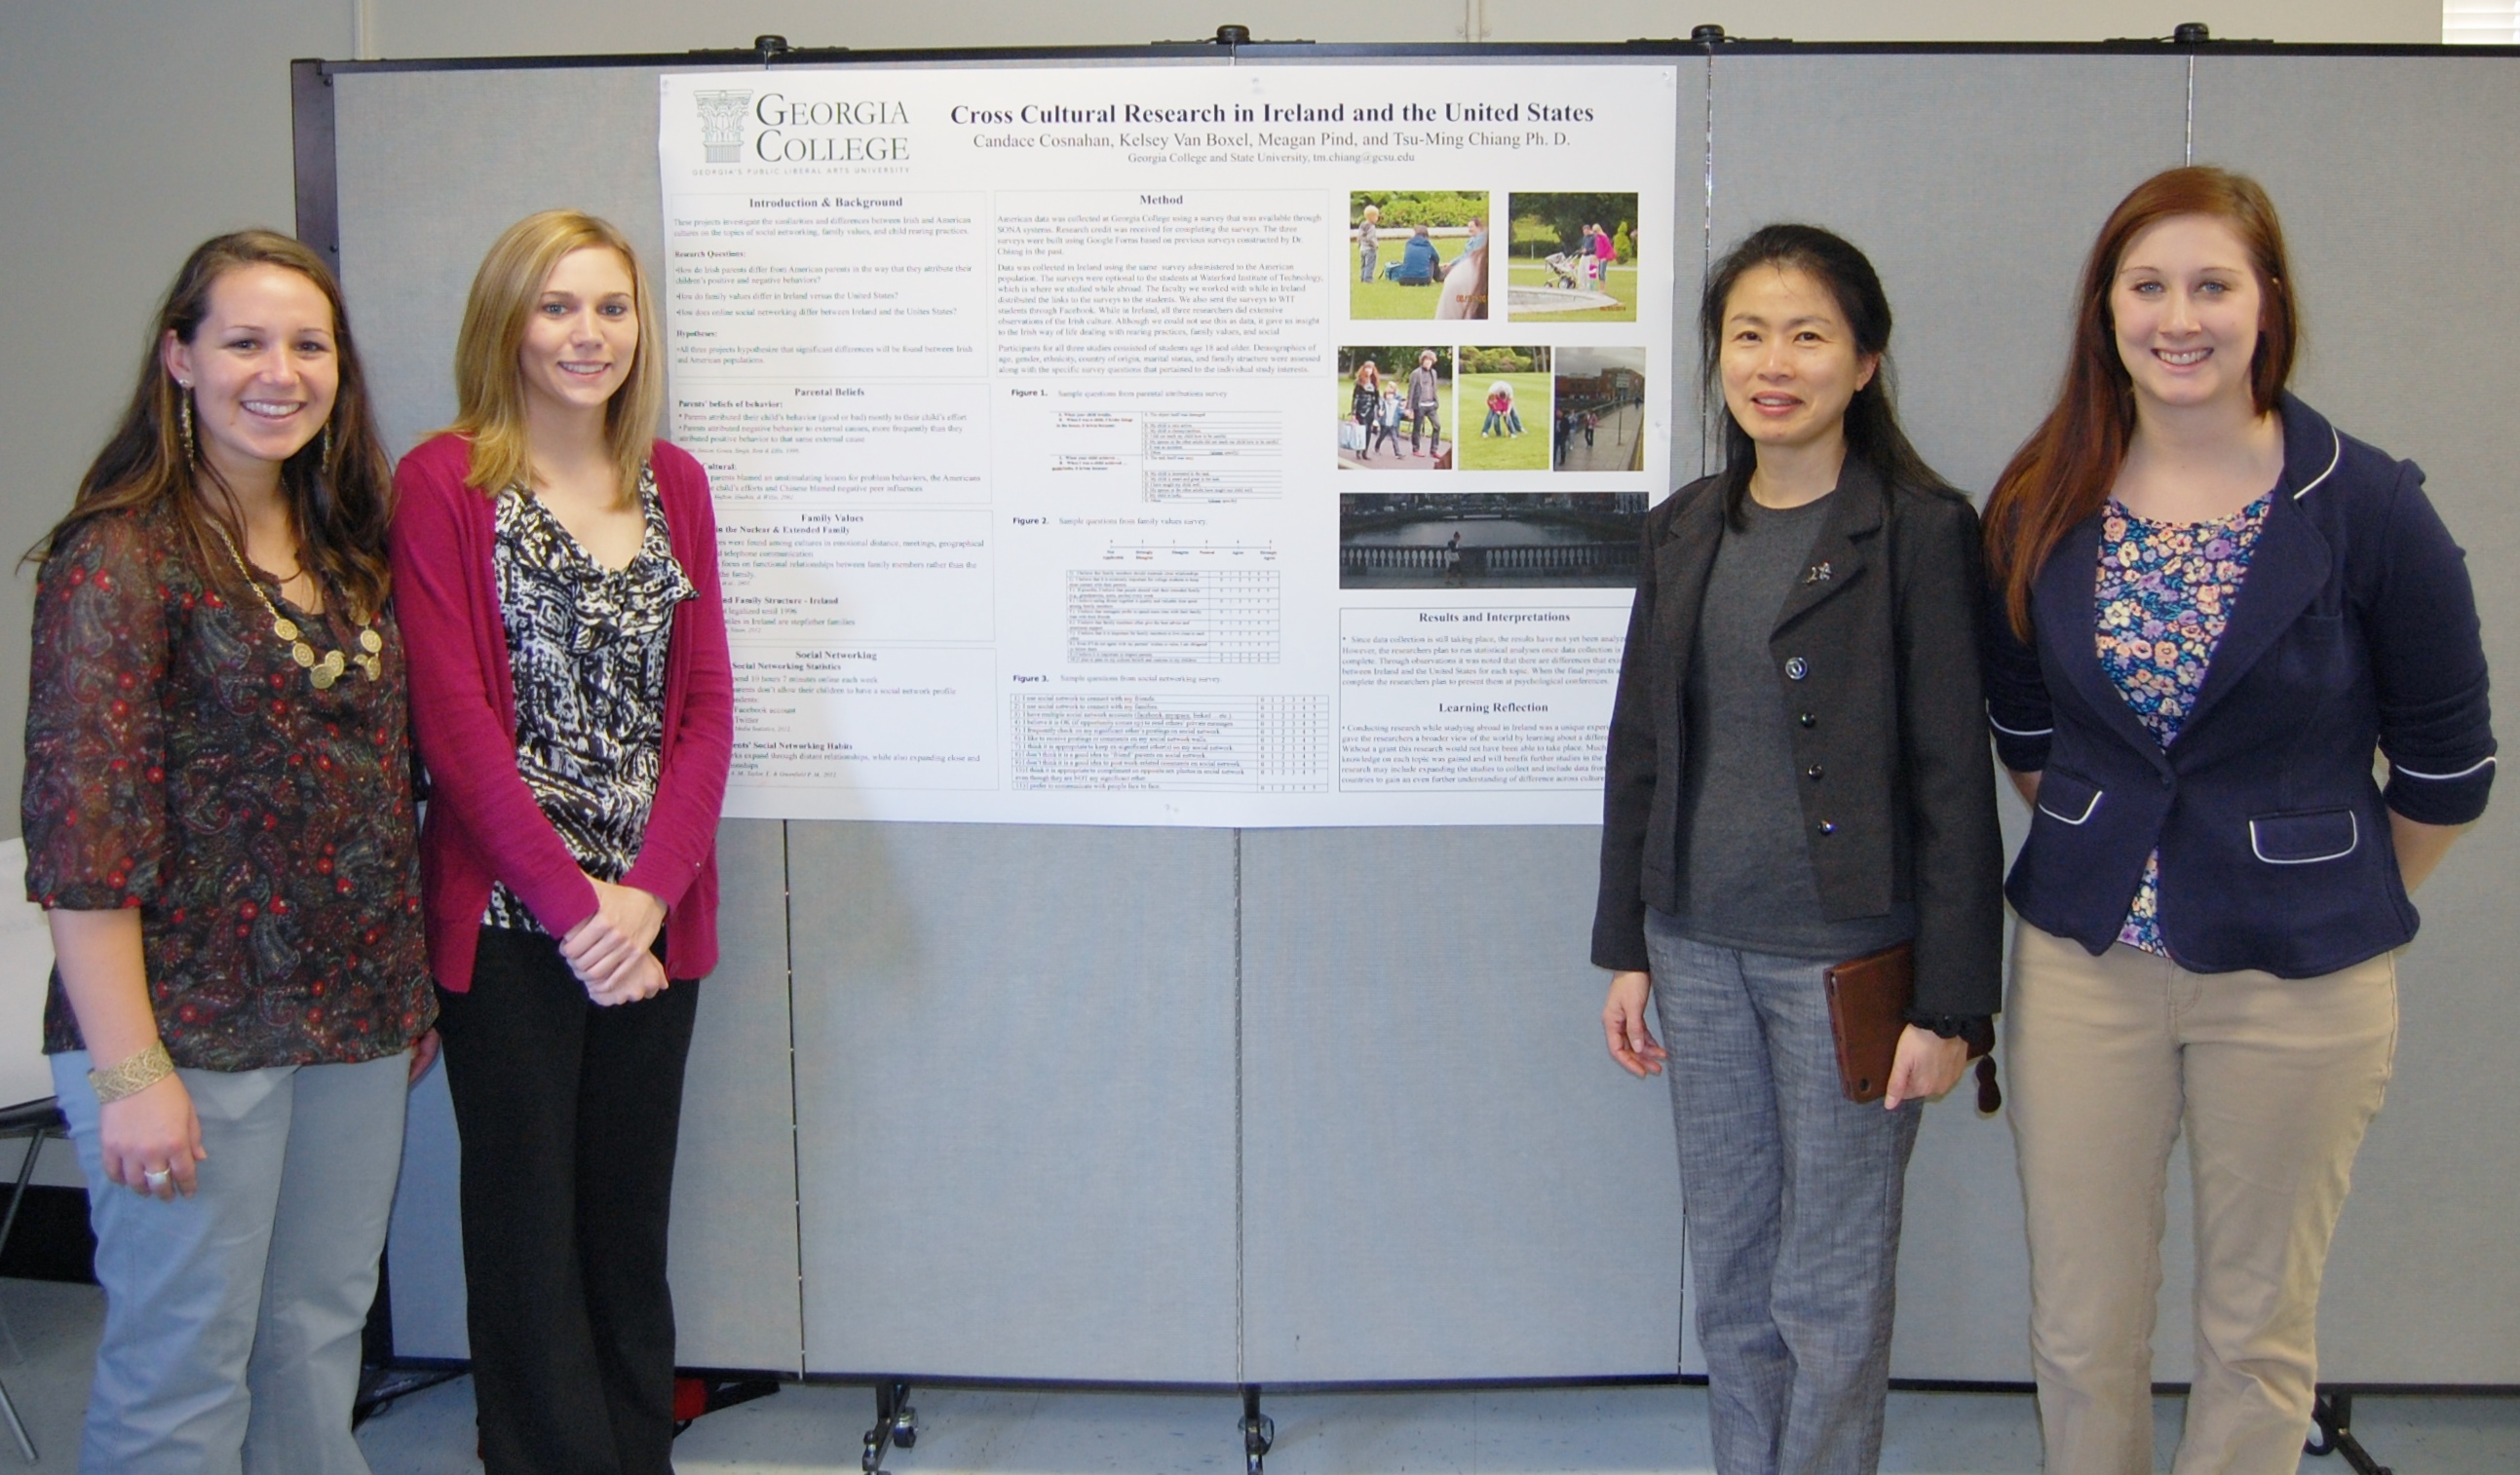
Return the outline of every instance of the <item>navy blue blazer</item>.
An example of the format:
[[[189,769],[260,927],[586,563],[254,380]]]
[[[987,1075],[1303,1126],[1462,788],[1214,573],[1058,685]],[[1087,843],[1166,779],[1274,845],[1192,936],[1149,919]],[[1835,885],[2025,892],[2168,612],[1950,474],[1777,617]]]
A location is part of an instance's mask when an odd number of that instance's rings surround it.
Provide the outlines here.
[[[1989,716],[2001,759],[2015,772],[2043,772],[2031,831],[2005,887],[2022,919],[2099,955],[2117,938],[2150,852],[2160,851],[2159,931],[2174,961],[2193,971],[2260,970],[2302,978],[2337,970],[2408,942],[2419,924],[2396,865],[2387,811],[2429,825],[2463,825],[2484,811],[2495,766],[2485,655],[2465,558],[2424,494],[2420,469],[2336,431],[2325,419],[2289,394],[2280,404],[2285,464],[2226,630],[2181,736],[2165,750],[2130,708],[2100,663],[2095,645],[2098,514],[2063,537],[2033,584],[2033,642],[2017,639],[1993,597],[1985,636]],[[2372,776],[2375,746],[2390,762],[2385,791]]]

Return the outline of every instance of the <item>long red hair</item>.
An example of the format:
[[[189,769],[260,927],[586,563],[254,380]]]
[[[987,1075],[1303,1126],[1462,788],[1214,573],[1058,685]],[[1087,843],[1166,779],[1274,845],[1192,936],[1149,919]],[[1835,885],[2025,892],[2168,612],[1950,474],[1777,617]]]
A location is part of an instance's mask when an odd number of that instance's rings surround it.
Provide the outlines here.
[[[2162,171],[2139,185],[2113,209],[2092,246],[2082,275],[2069,358],[2057,402],[1999,476],[1985,509],[1984,531],[1990,576],[2016,635],[2029,639],[2032,585],[2065,533],[2101,508],[2126,457],[2137,419],[2132,383],[2116,343],[2110,296],[2122,256],[2134,238],[2160,221],[2182,215],[2206,215],[2228,225],[2248,252],[2261,291],[2262,313],[2250,379],[2254,404],[2261,415],[2273,409],[2288,380],[2302,334],[2279,220],[2266,192],[2250,177],[2215,167],[2191,166]]]

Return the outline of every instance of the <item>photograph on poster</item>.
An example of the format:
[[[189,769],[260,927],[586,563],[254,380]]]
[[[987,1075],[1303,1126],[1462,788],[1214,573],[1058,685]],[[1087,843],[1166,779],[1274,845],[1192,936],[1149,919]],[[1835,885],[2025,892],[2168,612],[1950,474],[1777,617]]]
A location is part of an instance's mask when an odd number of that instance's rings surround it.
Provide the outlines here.
[[[1462,422],[1455,465],[1462,470],[1549,470],[1552,389],[1552,348],[1544,346],[1464,346],[1457,350]],[[1473,418],[1479,425],[1474,435],[1466,426]]]
[[[1450,470],[1455,464],[1454,350],[1441,344],[1345,345],[1337,353],[1336,446],[1339,469],[1359,470]]]
[[[1484,192],[1383,191],[1350,193],[1350,319],[1477,320],[1490,316],[1487,263],[1490,196]]]
[[[1570,346],[1557,349],[1553,377],[1552,469],[1563,472],[1616,472],[1640,470],[1643,466],[1645,430],[1645,349],[1641,346]]]
[[[1340,585],[1341,589],[1462,588],[1633,588],[1637,581],[1640,534],[1650,497],[1642,493],[1343,493],[1340,497]]]
[[[1634,322],[1637,318],[1639,195],[1632,193],[1516,193],[1508,198],[1509,254],[1504,317],[1519,322]]]

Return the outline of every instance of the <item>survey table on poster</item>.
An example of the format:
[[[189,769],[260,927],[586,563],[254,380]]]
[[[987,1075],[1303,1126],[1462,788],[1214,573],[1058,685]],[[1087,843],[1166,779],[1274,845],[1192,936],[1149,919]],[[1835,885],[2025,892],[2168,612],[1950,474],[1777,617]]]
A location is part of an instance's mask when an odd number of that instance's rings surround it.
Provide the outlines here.
[[[1188,66],[1157,67],[806,68],[665,74],[658,108],[671,436],[706,466],[714,492],[739,709],[730,814],[773,818],[1228,826],[1566,824],[1597,819],[1602,750],[1647,505],[1669,487],[1676,70],[1663,66]]]

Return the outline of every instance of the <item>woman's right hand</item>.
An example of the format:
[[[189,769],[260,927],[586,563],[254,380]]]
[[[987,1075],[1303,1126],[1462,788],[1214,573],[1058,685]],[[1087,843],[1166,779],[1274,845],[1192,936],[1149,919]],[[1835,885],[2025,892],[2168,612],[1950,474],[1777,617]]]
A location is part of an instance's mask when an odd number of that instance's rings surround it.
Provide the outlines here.
[[[589,999],[599,1006],[609,1006],[642,1001],[663,991],[670,983],[662,963],[652,953],[641,954],[631,966],[605,983],[585,982]]]
[[[136,1059],[161,1044],[150,998],[140,909],[129,907],[107,910],[52,909],[46,914],[59,980],[92,1062],[106,1068]],[[98,1107],[101,1165],[108,1180],[162,1199],[195,1192],[195,1164],[205,1157],[199,1121],[182,1078],[170,1072],[142,1090]],[[167,1175],[160,1185],[151,1185],[146,1176],[152,1170]]]
[[[169,1074],[135,1094],[101,1105],[99,1112],[99,1143],[104,1171],[109,1180],[159,1199],[171,1199],[178,1192],[190,1197],[197,1189],[196,1163],[206,1158],[198,1118],[182,1078]],[[146,1176],[153,1170],[172,1175],[155,1186]]]
[[[592,996],[599,990],[617,992],[628,985],[642,959],[647,958],[666,912],[660,900],[645,890],[587,876],[598,898],[598,911],[575,926],[561,942],[562,956]]]
[[[1642,970],[1626,970],[1614,973],[1602,1014],[1606,1044],[1611,1057],[1634,1076],[1644,1077],[1660,1073],[1668,1052],[1657,1043],[1645,1018],[1650,996],[1650,974]]]

